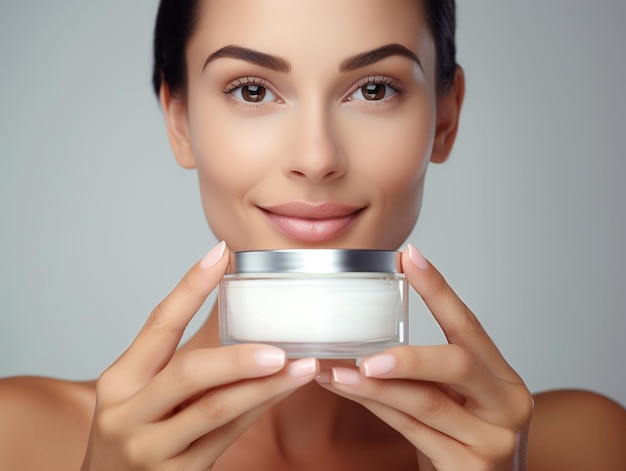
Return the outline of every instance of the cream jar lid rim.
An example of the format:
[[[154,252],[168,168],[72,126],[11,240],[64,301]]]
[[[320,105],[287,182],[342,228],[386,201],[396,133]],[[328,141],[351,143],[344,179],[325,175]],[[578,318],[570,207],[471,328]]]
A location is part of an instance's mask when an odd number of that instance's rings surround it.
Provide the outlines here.
[[[284,249],[280,250],[250,251],[231,252],[230,265],[229,272],[238,274],[251,273],[359,273],[365,272],[397,274],[402,273],[401,266],[401,252],[388,250],[354,249]]]

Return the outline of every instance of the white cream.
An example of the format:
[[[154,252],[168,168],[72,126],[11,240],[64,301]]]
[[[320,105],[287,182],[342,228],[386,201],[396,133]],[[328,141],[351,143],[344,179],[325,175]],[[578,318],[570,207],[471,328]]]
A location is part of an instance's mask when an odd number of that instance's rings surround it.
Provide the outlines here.
[[[331,342],[363,342],[390,339],[397,335],[399,313],[397,308],[398,288],[396,280],[363,279],[330,277],[326,279],[310,279],[304,278],[241,280],[229,286],[226,302],[228,329],[232,338],[246,341],[327,343]]]

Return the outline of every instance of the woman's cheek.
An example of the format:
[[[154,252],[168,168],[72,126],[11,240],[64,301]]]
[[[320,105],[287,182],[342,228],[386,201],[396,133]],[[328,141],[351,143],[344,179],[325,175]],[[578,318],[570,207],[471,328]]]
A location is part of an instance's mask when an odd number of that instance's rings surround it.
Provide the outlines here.
[[[275,170],[275,140],[276,128],[262,118],[243,119],[230,116],[228,112],[216,112],[208,118],[192,121],[194,125],[191,130],[193,151],[196,162],[202,203],[206,219],[217,238],[227,240],[231,248],[246,247],[250,221],[248,216],[247,197],[254,188]]]
[[[228,193],[237,192],[238,188],[246,188],[252,184],[268,171],[271,161],[273,139],[271,135],[273,131],[268,119],[235,117],[226,113],[220,113],[216,111],[211,114],[211,119],[207,119],[193,131],[193,150],[198,168],[201,185],[207,185]]]
[[[359,180],[368,181],[376,198],[377,215],[375,224],[388,228],[379,234],[381,238],[377,244],[382,247],[397,248],[404,242],[412,230],[420,213],[425,175],[432,149],[434,129],[432,116],[428,113],[413,113],[408,116],[396,117],[369,124],[366,128],[376,132],[367,133],[367,139],[361,139],[359,147],[352,150],[361,157],[350,168],[354,171],[359,171]]]
[[[392,193],[401,192],[414,189],[415,183],[421,180],[429,161],[433,142],[433,119],[429,112],[409,113],[404,112],[387,118],[373,118],[356,121],[346,127],[345,132],[350,134],[351,150],[351,168],[357,169],[367,175],[372,182]]]

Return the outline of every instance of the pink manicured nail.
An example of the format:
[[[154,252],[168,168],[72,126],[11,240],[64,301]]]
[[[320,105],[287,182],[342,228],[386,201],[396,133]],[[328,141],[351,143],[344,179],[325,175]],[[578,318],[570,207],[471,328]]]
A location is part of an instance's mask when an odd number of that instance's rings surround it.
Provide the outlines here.
[[[291,377],[296,378],[307,376],[312,374],[316,371],[317,365],[315,358],[308,358],[295,361],[288,366],[288,373]]]
[[[418,249],[411,244],[408,244],[408,252],[409,258],[414,265],[421,270],[426,270],[429,265],[427,261]]]
[[[355,385],[360,382],[361,376],[359,372],[355,370],[347,368],[336,367],[332,369],[332,373],[333,381],[340,384],[351,385]]]
[[[218,262],[222,257],[226,247],[225,241],[222,241],[207,253],[205,257],[202,260],[200,264],[201,268],[206,269],[210,268]]]
[[[254,355],[255,360],[260,367],[267,368],[281,368],[285,363],[286,359],[286,355],[284,351],[280,349],[271,347],[265,347],[256,351]]]
[[[319,373],[316,378],[316,381],[320,383],[330,383],[331,379],[331,374],[330,370],[324,370]]]
[[[365,376],[370,377],[380,376],[390,372],[395,367],[396,361],[394,356],[390,354],[382,354],[367,359],[363,361],[363,369]]]

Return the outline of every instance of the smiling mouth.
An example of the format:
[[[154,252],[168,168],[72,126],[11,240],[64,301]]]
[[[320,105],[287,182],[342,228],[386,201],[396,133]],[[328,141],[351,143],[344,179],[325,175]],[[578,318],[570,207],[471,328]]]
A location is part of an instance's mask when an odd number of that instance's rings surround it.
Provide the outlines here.
[[[319,243],[326,242],[338,237],[348,231],[365,208],[333,203],[313,204],[294,202],[273,206],[259,207],[276,230],[289,238],[306,243]]]

